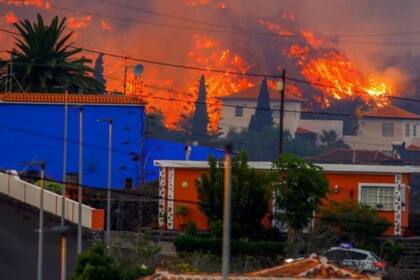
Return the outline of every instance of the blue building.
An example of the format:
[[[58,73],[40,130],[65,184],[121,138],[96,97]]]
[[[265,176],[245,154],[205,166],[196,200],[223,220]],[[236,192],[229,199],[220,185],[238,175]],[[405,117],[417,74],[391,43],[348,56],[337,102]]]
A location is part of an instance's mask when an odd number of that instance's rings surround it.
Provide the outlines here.
[[[139,186],[141,182],[148,182],[157,180],[158,176],[157,169],[153,165],[153,161],[157,159],[185,159],[184,144],[145,138],[143,133],[145,120],[144,107],[138,98],[133,97],[106,95],[78,95],[68,94],[68,134],[67,147],[68,151],[67,174],[74,177],[78,177],[79,147],[79,124],[81,107],[83,111],[83,185],[90,187],[105,188],[107,183],[108,129],[108,124],[104,122],[98,122],[98,119],[112,119],[113,123],[112,146],[112,188],[117,189]],[[0,94],[0,169],[12,169],[23,171],[29,169],[27,162],[42,160],[46,161],[46,176],[59,181],[63,181],[64,120],[66,98],[64,94]],[[222,156],[222,151],[203,147],[192,147],[191,160],[205,160],[211,154]]]

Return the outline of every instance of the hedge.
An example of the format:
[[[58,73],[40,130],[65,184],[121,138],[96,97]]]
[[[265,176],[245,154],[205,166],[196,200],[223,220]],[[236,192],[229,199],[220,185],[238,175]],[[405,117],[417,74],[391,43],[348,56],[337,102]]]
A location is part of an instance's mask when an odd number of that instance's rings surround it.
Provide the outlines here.
[[[235,240],[231,240],[231,255],[242,255],[265,256],[276,256],[284,254],[284,243],[277,241],[253,241]],[[222,239],[215,239],[207,237],[201,237],[193,236],[181,235],[175,238],[174,242],[177,252],[191,252],[198,251],[215,254],[221,254],[222,244]]]

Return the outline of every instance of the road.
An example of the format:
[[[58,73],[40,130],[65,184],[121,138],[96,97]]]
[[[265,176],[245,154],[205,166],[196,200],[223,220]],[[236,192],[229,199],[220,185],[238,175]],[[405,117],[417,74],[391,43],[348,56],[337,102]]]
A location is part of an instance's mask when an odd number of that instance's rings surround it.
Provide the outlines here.
[[[37,259],[38,237],[36,231],[38,224],[38,211],[25,206],[0,195],[0,279],[8,279],[31,280],[36,279],[37,267]],[[44,267],[43,265],[44,274],[43,280],[55,280],[59,279],[60,273],[60,239],[58,233],[44,233]],[[68,235],[68,279],[72,271],[76,260],[76,233],[73,228]],[[45,216],[45,228],[59,225],[59,219],[51,216]]]

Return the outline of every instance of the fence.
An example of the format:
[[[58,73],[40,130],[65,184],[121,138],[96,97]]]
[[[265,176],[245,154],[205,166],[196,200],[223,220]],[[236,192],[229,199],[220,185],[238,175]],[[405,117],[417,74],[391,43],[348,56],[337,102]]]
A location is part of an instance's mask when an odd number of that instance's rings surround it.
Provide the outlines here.
[[[40,204],[40,187],[21,180],[15,171],[9,172],[6,174],[0,172],[0,192],[9,196],[17,200],[25,203],[34,207],[39,208]],[[94,230],[104,230],[104,209],[96,209],[83,204],[82,207],[82,226]],[[44,210],[54,215],[61,216],[62,196],[48,190],[44,190]],[[78,202],[67,198],[65,200],[65,218],[72,223],[78,223]]]

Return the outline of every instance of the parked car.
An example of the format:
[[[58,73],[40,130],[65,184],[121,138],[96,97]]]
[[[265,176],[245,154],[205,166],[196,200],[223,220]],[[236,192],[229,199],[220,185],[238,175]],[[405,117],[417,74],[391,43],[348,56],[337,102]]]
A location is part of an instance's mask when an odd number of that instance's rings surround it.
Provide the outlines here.
[[[332,247],[320,255],[326,257],[330,261],[336,264],[348,267],[363,273],[378,273],[376,272],[384,273],[385,266],[385,262],[379,258],[376,254],[367,250],[354,248]]]

